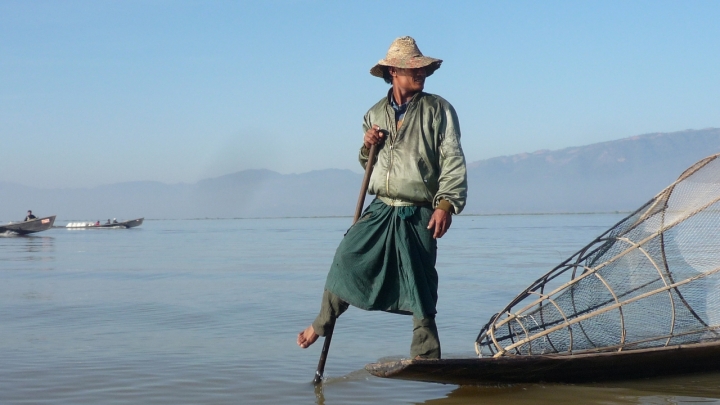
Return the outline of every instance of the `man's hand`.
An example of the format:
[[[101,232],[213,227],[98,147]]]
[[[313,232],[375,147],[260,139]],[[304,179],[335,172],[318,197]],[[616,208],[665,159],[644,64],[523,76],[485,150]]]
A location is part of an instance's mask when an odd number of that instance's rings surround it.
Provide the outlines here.
[[[364,136],[364,146],[368,149],[375,144],[380,144],[383,140],[385,135],[378,125],[373,124],[366,132]]]
[[[429,222],[427,229],[433,229],[433,238],[437,239],[442,237],[447,231],[450,227],[452,222],[452,218],[451,213],[441,209],[435,209],[435,210]]]

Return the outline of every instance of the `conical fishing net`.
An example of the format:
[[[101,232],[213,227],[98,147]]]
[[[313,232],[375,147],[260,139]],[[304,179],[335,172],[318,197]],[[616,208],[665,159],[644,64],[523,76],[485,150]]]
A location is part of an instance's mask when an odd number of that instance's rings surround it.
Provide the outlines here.
[[[688,169],[672,184],[636,211],[605,232],[588,245],[533,283],[487,323],[476,340],[476,349],[481,356],[560,354],[629,350],[720,340],[720,154],[703,159]]]

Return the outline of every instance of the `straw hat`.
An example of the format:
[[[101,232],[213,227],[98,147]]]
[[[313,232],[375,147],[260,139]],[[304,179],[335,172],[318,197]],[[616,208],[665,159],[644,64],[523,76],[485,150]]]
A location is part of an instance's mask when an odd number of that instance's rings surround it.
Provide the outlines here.
[[[385,58],[379,61],[369,72],[374,76],[383,78],[383,66],[390,66],[400,68],[416,68],[427,67],[427,77],[440,67],[442,60],[424,56],[419,49],[414,39],[408,36],[404,36],[394,40],[389,49]]]

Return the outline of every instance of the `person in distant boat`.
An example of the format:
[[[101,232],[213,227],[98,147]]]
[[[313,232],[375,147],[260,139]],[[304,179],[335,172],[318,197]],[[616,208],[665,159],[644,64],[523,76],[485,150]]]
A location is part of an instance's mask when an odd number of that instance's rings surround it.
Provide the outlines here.
[[[361,217],[347,232],[337,250],[326,281],[319,314],[310,326],[297,335],[297,344],[305,349],[331,331],[337,318],[351,305],[367,310],[378,310],[409,315],[413,317],[413,334],[410,351],[412,358],[441,358],[440,342],[435,321],[438,286],[438,275],[435,267],[437,242],[449,229],[453,214],[459,214],[465,206],[467,193],[466,163],[460,142],[460,131],[457,114],[451,104],[439,96],[423,92],[425,80],[440,67],[442,60],[423,56],[412,37],[400,37],[392,43],[385,58],[369,71],[372,75],[383,79],[392,86],[386,95],[366,113],[363,124],[364,138],[359,155],[361,166],[374,165],[368,192],[376,197],[366,209]],[[376,144],[379,150],[375,162],[369,162],[369,149]]]
[[[101,225],[99,219],[97,222],[96,220],[95,226],[100,226]]]
[[[115,219],[117,218],[113,218],[113,222],[111,223],[116,224],[119,222]]]
[[[38,218],[34,215],[33,215],[31,210],[29,210],[27,211],[27,215],[24,220],[25,221],[27,221]]]
[[[106,223],[106,225],[107,225],[111,224],[111,220],[109,218]]]

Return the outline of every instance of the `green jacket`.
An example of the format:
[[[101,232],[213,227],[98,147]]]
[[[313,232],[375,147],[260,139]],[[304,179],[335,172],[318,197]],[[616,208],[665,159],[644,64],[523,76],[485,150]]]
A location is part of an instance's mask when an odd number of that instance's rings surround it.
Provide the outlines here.
[[[465,160],[460,141],[460,131],[457,114],[451,104],[439,96],[421,92],[412,98],[405,114],[401,128],[396,130],[395,112],[390,104],[391,90],[388,95],[371,108],[364,117],[363,132],[367,131],[372,125],[377,125],[389,133],[379,150],[368,189],[369,194],[405,202],[421,203],[430,202],[435,209],[442,198],[452,204],[455,213],[460,213],[465,206],[467,193],[467,180]],[[360,152],[359,160],[364,168],[368,160],[368,150],[363,146]]]

